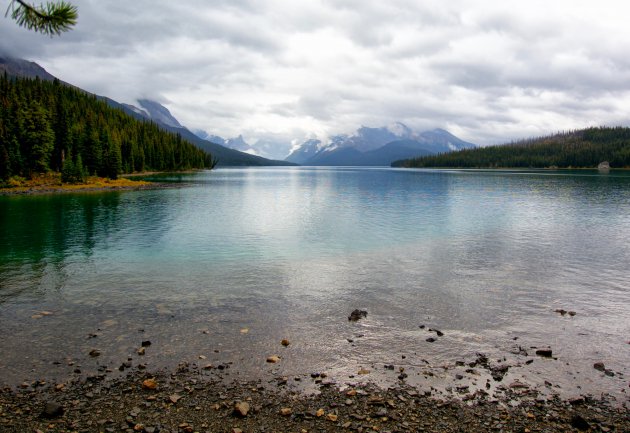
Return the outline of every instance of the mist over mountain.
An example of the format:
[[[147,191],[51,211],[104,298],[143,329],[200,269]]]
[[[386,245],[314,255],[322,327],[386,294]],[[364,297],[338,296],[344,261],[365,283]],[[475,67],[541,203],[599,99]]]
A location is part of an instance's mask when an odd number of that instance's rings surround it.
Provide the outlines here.
[[[417,133],[399,121],[388,126],[375,128],[362,126],[353,135],[339,135],[331,137],[324,143],[318,139],[310,139],[293,148],[286,160],[292,162],[304,165],[341,165],[360,166],[389,165],[396,160],[447,152],[463,149],[476,147],[476,145],[462,140],[445,130],[437,129]]]
[[[139,107],[134,105],[124,103],[122,104],[126,109],[130,110],[144,118],[149,119],[161,125],[176,128],[184,128],[175,117],[174,118],[168,109],[155,101],[147,99],[141,99],[137,101]]]
[[[191,132],[174,117],[167,108],[155,101],[148,99],[142,99],[137,102],[140,107],[125,103],[121,103],[105,96],[94,95],[112,107],[123,111],[128,115],[140,120],[147,120],[152,121],[165,130],[179,134],[184,139],[209,153],[218,160],[218,166],[256,166],[279,165],[293,165],[289,162],[269,159],[225,147],[221,144],[201,138]],[[30,78],[37,78],[48,81],[58,79],[36,63],[7,56],[0,56],[0,73],[6,73],[10,76]],[[64,84],[73,87],[77,87],[70,84],[59,81]],[[79,89],[88,94],[92,93]]]
[[[278,137],[274,134],[264,135],[255,139],[251,143],[244,138],[243,134],[239,134],[239,136],[226,139],[220,136],[209,134],[207,131],[200,129],[193,130],[194,134],[203,139],[218,143],[224,146],[250,154],[255,155],[274,160],[284,160],[290,152],[292,146],[289,140],[283,137]]]
[[[49,74],[45,69],[36,63],[22,59],[11,58],[11,57],[0,55],[0,74],[4,74],[6,71],[7,75],[28,78],[39,78],[47,81],[51,81],[55,79],[54,75]]]
[[[135,105],[118,102],[106,97],[98,96],[111,106],[121,109],[135,118],[152,121],[168,131],[177,133],[199,147],[213,154],[218,160],[220,165],[282,165],[291,164],[314,165],[340,165],[363,166],[390,165],[393,161],[475,147],[474,144],[464,141],[442,129],[417,132],[400,122],[395,122],[387,126],[377,127],[362,126],[353,133],[335,135],[323,140],[313,137],[293,147],[286,137],[263,135],[255,139],[253,144],[248,142],[242,134],[228,139],[199,130],[190,131],[175,118],[166,107],[156,101],[144,98],[137,101]],[[7,71],[10,75],[48,80],[55,80],[53,76],[36,63],[7,57],[0,57],[0,73]]]

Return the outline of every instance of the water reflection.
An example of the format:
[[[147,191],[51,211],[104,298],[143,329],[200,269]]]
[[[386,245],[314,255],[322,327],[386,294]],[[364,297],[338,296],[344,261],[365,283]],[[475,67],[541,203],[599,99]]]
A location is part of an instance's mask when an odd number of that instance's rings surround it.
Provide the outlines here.
[[[630,283],[625,269],[630,261],[630,177],[567,175],[341,168],[277,168],[269,169],[227,169],[169,178],[185,187],[154,191],[62,196],[0,198],[0,334],[7,336],[0,343],[0,382],[25,375],[30,370],[47,371],[51,362],[68,356],[90,363],[86,356],[94,342],[85,336],[96,332],[103,353],[98,362],[117,367],[144,337],[152,339],[161,356],[147,359],[157,367],[204,355],[211,361],[233,360],[250,372],[260,371],[260,359],[284,337],[294,341],[282,364],[290,374],[308,366],[339,369],[398,359],[403,347],[412,363],[414,353],[436,363],[447,363],[482,350],[500,357],[515,335],[531,345],[552,343],[563,356],[579,357],[585,365],[604,352],[621,371],[624,352],[609,349],[626,334],[630,309]],[[580,312],[576,320],[559,325],[552,309],[569,305]],[[428,345],[419,324],[437,327],[447,334],[438,344]],[[347,312],[362,307],[371,313],[364,323],[348,324]],[[8,348],[28,341],[26,352],[18,354]],[[32,320],[31,316],[45,308],[54,315]],[[19,362],[24,354],[30,362]]]
[[[0,197],[0,272],[3,277],[0,281],[0,302],[17,299],[17,295],[33,296],[37,298],[45,296],[47,291],[58,292],[64,288],[69,278],[68,268],[78,264],[88,264],[100,259],[93,256],[115,253],[117,244],[124,243],[149,248],[168,230],[168,220],[169,206],[165,206],[161,198],[150,192],[146,195],[111,193],[31,196],[23,197]]]

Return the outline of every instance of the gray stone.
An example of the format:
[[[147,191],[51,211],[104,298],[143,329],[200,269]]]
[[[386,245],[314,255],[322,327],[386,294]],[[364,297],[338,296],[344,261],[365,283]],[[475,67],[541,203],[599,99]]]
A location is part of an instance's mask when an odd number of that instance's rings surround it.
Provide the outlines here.
[[[58,403],[54,402],[47,402],[41,415],[44,418],[55,418],[63,415],[64,409],[62,405]]]

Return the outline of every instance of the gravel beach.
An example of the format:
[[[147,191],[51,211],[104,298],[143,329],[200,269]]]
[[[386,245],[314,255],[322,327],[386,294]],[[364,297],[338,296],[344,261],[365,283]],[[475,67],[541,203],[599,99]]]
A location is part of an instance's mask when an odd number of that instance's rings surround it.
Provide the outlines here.
[[[368,433],[383,432],[570,432],[578,431],[630,432],[630,412],[627,403],[604,397],[595,398],[587,396],[565,400],[557,396],[543,396],[527,387],[512,383],[502,386],[500,394],[481,391],[446,396],[435,390],[421,390],[405,384],[402,380],[385,387],[369,383],[360,384],[340,381],[320,373],[312,373],[297,377],[280,377],[252,382],[228,380],[221,368],[183,364],[174,371],[147,372],[140,369],[130,369],[125,376],[110,379],[105,373],[66,383],[35,382],[17,387],[4,387],[0,394],[0,432],[125,432],[168,433],[217,432],[331,432],[342,431]]]

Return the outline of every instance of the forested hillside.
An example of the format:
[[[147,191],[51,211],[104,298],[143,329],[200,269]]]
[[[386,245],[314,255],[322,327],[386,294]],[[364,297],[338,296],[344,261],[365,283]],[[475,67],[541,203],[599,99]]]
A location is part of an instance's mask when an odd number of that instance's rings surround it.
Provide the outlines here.
[[[622,127],[599,127],[559,134],[552,136],[518,142],[509,144],[470,149],[394,162],[391,166],[404,167],[494,168],[546,168],[550,167],[565,168],[596,168],[602,161],[607,161],[612,168],[630,168],[630,128]]]
[[[50,171],[61,171],[115,178],[122,173],[152,170],[161,171],[200,168],[211,168],[215,162],[210,155],[182,138],[177,134],[166,132],[151,122],[139,121],[116,109],[109,107],[107,103],[79,89],[54,81],[10,77],[4,73],[0,78],[0,179],[6,179],[11,176],[29,177],[34,174]]]

